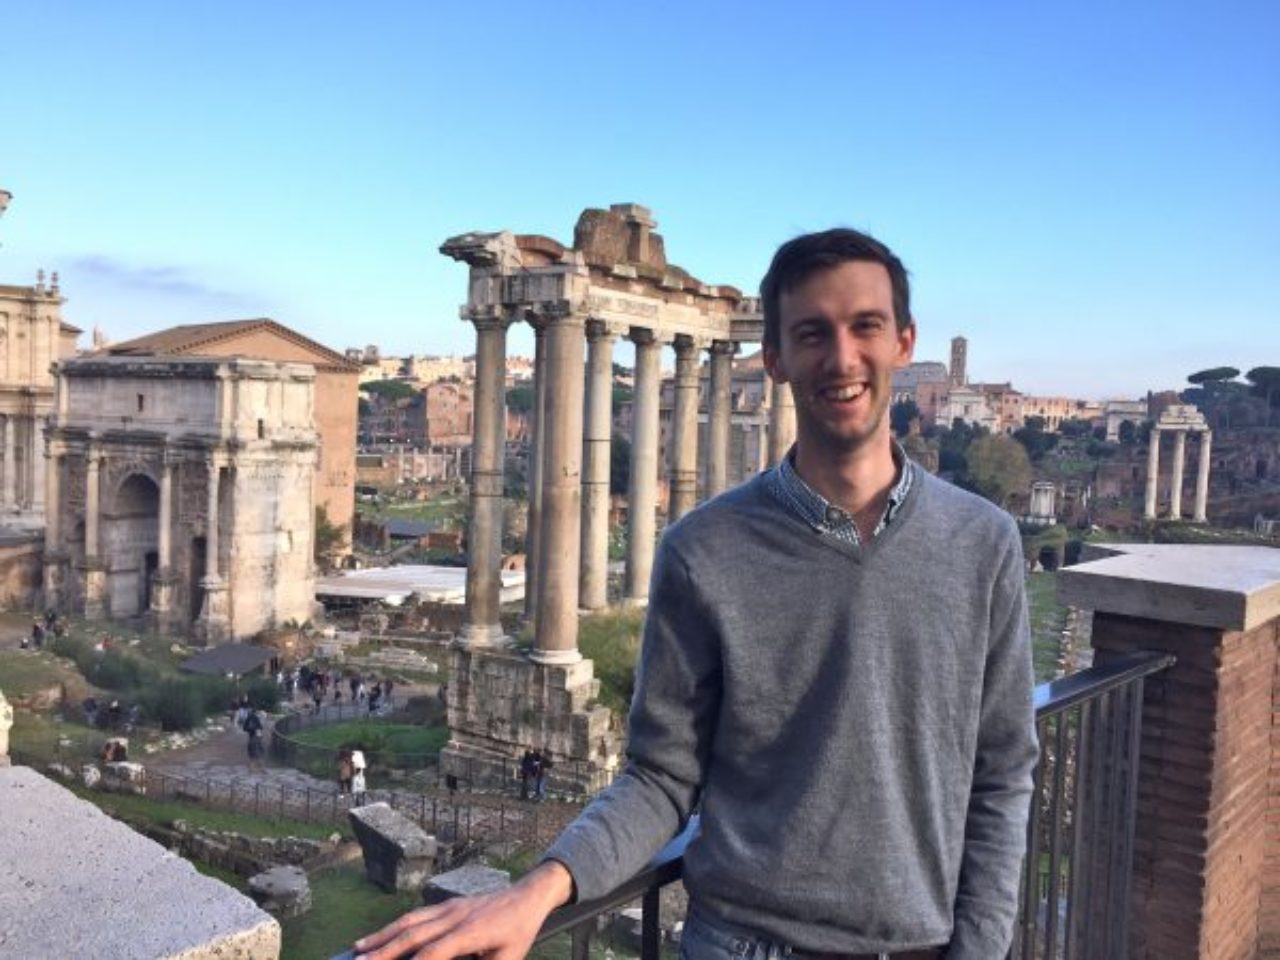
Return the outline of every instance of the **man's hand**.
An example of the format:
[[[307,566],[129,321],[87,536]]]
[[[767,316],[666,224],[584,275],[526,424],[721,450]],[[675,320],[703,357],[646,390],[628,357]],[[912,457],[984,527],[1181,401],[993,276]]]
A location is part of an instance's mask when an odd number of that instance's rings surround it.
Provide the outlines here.
[[[572,879],[567,869],[557,861],[547,861],[536,868],[507,890],[488,895],[453,899],[441,904],[411,911],[379,931],[356,942],[357,960],[394,960],[405,957],[421,960],[443,960],[473,954],[492,960],[521,960],[528,952],[546,917],[557,907],[567,902],[572,894]]]

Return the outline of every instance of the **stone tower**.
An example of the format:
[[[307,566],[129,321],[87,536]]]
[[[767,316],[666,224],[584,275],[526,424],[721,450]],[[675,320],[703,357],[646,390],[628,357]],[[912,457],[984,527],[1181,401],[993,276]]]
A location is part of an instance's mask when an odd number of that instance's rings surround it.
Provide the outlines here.
[[[967,341],[965,337],[958,336],[951,339],[950,364],[949,370],[950,378],[950,386],[955,387],[964,386],[967,382],[966,362],[967,358]]]

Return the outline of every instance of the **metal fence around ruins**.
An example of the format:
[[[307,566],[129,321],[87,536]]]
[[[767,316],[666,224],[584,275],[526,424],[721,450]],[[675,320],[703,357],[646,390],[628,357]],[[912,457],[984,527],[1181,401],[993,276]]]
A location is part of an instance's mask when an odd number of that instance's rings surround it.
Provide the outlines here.
[[[447,845],[512,844],[533,847],[547,846],[577,811],[520,802],[500,797],[478,797],[446,792],[435,793],[369,789],[362,798],[363,803],[386,802]],[[148,798],[189,802],[212,808],[262,817],[272,817],[338,827],[347,824],[347,810],[356,805],[351,795],[340,795],[336,789],[265,783],[251,778],[220,779],[177,775],[148,767],[143,787]],[[38,769],[51,762],[47,759],[11,750],[13,762]],[[52,761],[72,770],[89,758],[60,754]]]
[[[318,712],[304,711],[282,717],[273,724],[269,744],[272,757],[282,764],[292,766],[325,779],[336,779],[337,749],[301,742],[294,735],[305,729],[351,721],[385,722],[389,717],[383,713],[370,713],[364,703],[325,705]],[[416,753],[364,747],[363,751],[371,770],[421,770],[434,766],[438,760],[435,752]]]

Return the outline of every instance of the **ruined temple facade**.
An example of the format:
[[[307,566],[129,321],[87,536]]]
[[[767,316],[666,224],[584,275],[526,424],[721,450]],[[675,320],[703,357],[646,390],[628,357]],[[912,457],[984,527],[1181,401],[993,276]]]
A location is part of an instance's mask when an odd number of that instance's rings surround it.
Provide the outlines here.
[[[0,285],[0,525],[10,528],[37,529],[44,523],[45,462],[43,432],[54,405],[54,378],[50,368],[55,362],[74,355],[80,330],[61,321],[63,298],[59,291],[56,273],[47,287],[42,273],[34,286]]]
[[[613,351],[621,337],[634,344],[635,385],[631,421],[627,551],[622,602],[646,604],[657,530],[661,452],[661,353],[669,345],[676,356],[667,451],[667,520],[672,521],[728,486],[733,414],[733,357],[743,342],[759,343],[763,327],[758,302],[730,286],[707,284],[670,262],[650,210],[634,203],[583,211],[569,246],[547,236],[506,233],[468,233],[445,241],[440,251],[469,267],[468,297],[461,314],[476,330],[476,370],[468,543],[467,622],[459,637],[448,694],[451,741],[441,755],[441,772],[474,782],[501,773],[530,743],[547,749],[554,760],[553,787],[576,790],[609,775],[618,762],[621,738],[607,711],[595,703],[596,680],[577,647],[579,609],[597,610],[607,606],[609,491]],[[514,323],[529,323],[535,337],[526,576],[526,613],[534,627],[534,647],[526,653],[514,652],[499,620],[504,460],[504,398],[507,329]],[[755,464],[777,462],[794,438],[794,408],[787,385],[770,386],[766,443],[757,443]],[[700,366],[705,354],[709,364],[706,430],[698,429]]]
[[[59,363],[56,406],[48,433],[46,486],[47,520],[44,580],[45,603],[68,613],[125,620],[143,619],[164,632],[185,633],[206,644],[248,637],[276,624],[309,619],[314,605],[313,536],[317,449],[314,406],[315,369],[309,365],[244,359],[111,357],[97,354]]]

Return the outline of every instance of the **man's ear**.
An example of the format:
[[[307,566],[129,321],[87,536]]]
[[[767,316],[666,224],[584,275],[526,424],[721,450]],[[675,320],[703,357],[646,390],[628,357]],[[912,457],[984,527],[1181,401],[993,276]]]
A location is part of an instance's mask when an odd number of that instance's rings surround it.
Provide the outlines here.
[[[762,359],[764,367],[772,380],[779,384],[786,384],[788,380],[782,367],[778,349],[766,343],[762,345]]]
[[[907,366],[913,358],[917,332],[916,325],[913,321],[897,333],[898,345],[898,354],[895,365],[898,369]]]

